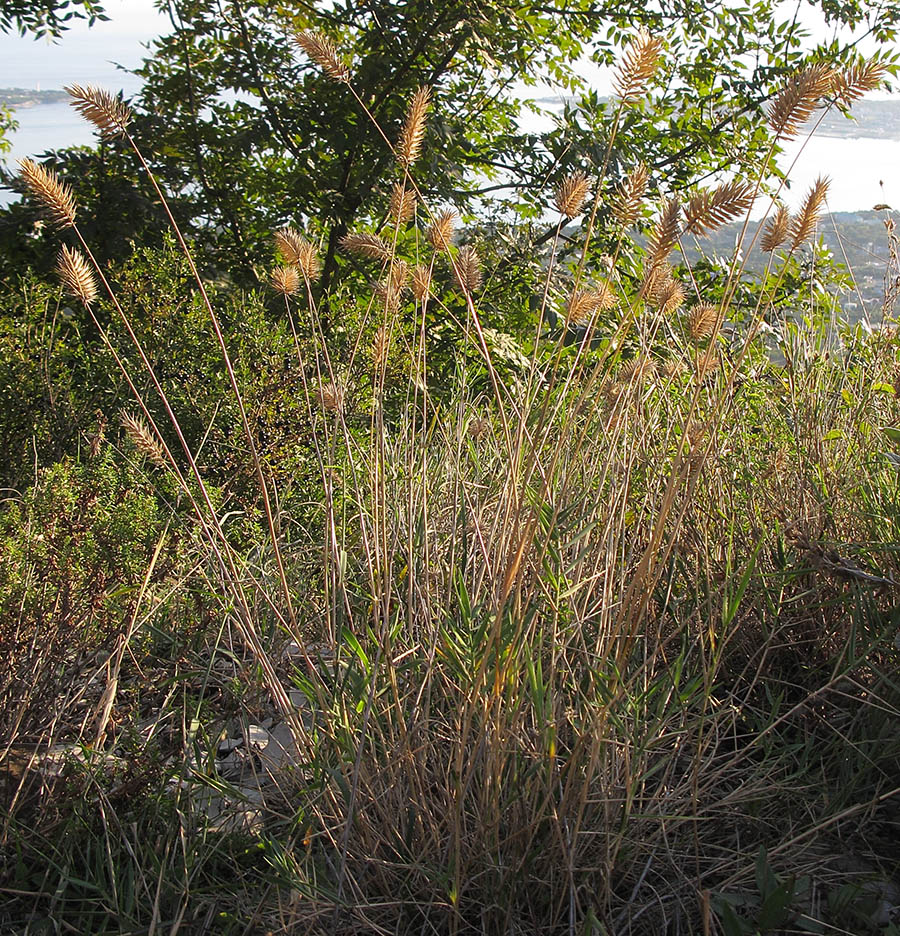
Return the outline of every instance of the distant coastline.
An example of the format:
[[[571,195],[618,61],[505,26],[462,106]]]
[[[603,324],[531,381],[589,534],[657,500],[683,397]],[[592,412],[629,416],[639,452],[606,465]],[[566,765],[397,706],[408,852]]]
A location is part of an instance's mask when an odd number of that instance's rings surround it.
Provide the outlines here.
[[[0,106],[16,109],[21,108],[28,108],[48,104],[63,102],[68,100],[68,95],[65,91],[56,89],[40,90],[17,88],[0,88]]]

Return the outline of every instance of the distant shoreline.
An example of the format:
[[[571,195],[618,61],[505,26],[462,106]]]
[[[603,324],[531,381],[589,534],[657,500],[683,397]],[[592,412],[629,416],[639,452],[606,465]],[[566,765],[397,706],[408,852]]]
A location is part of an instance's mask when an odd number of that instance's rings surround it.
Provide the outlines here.
[[[67,101],[69,96],[65,91],[56,89],[40,90],[17,88],[0,88],[0,106],[16,109],[25,108]]]

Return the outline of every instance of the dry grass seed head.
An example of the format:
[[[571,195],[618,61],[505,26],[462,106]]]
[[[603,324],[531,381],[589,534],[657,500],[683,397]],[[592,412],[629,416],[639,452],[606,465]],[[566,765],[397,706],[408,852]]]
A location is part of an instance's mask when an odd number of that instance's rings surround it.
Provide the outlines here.
[[[767,220],[760,242],[760,246],[763,251],[769,253],[773,252],[787,241],[791,225],[791,217],[787,208],[783,205],[778,205],[774,214]]]
[[[709,349],[696,352],[693,361],[693,367],[695,380],[699,383],[702,382],[715,373],[719,365],[719,358]]]
[[[719,317],[719,307],[709,303],[700,303],[690,308],[688,315],[688,334],[695,343],[711,335],[715,330]]]
[[[418,301],[422,301],[429,293],[431,282],[431,270],[429,266],[419,264],[415,267],[412,273],[412,280],[411,284],[413,293],[415,297]]]
[[[290,227],[286,227],[275,232],[274,238],[277,250],[286,264],[296,267],[307,281],[315,280],[321,271],[317,248],[299,234],[296,230]]]
[[[376,330],[373,340],[372,350],[373,364],[378,369],[383,368],[387,360],[390,343],[390,337],[388,329],[383,325]]]
[[[405,188],[403,183],[398,182],[394,186],[390,195],[389,208],[390,213],[396,224],[403,224],[411,220],[415,212],[416,196],[413,190]]]
[[[616,304],[617,299],[614,290],[607,282],[599,286],[575,290],[569,298],[566,308],[566,324],[587,324],[598,312],[611,310]]]
[[[377,282],[373,288],[374,294],[382,305],[385,312],[391,315],[395,314],[399,309],[401,296],[401,292],[388,277]]]
[[[831,89],[834,73],[830,66],[823,64],[816,64],[802,71],[791,78],[769,107],[767,116],[769,125],[777,137],[787,139],[794,137],[808,120],[825,94]]]
[[[158,466],[162,467],[166,464],[163,450],[158,440],[148,426],[144,419],[139,415],[123,412],[121,416],[121,422],[130,440],[137,450],[149,460]]]
[[[713,190],[704,190],[693,195],[689,201],[685,211],[685,229],[697,235],[703,235],[712,231],[747,211],[753,204],[755,189],[753,184],[736,179],[718,186]]]
[[[673,278],[670,278],[662,284],[655,298],[655,303],[660,312],[666,315],[670,315],[676,312],[684,303],[686,296],[685,291],[681,283]]]
[[[666,261],[678,238],[679,233],[680,205],[676,198],[669,198],[664,201],[660,211],[660,214],[648,240],[647,249],[651,266],[656,266]]]
[[[821,209],[826,199],[830,180],[820,176],[811,188],[804,202],[803,206],[791,225],[790,231],[791,243],[791,250],[795,250],[809,239],[813,234],[819,219]]]
[[[109,138],[125,134],[133,113],[120,97],[109,92],[92,86],[82,87],[78,83],[64,88],[73,100],[70,103],[84,118],[96,126],[103,137]]]
[[[348,82],[351,75],[349,67],[339,59],[335,44],[321,33],[309,30],[304,30],[294,34],[294,40],[312,61],[318,65],[329,77],[336,81],[343,82]]]
[[[624,103],[630,101],[638,96],[655,73],[662,46],[662,40],[651,36],[648,31],[642,28],[628,46],[618,67],[613,82],[615,91]]]
[[[649,179],[649,170],[645,164],[639,163],[626,178],[622,180],[617,188],[612,205],[612,214],[615,220],[627,228],[632,225],[639,219]]]
[[[397,149],[398,160],[404,169],[408,169],[416,160],[420,154],[425,132],[426,117],[430,101],[430,89],[421,86],[414,94],[405,119]]]
[[[883,63],[876,60],[867,60],[862,59],[841,71],[837,71],[833,74],[831,91],[839,104],[847,107],[866,93],[879,87],[886,74],[886,67]]]
[[[589,189],[589,180],[583,171],[576,171],[566,177],[558,187],[555,194],[555,203],[559,212],[564,218],[573,219],[582,213]]]
[[[397,292],[402,292],[409,282],[411,270],[409,263],[402,259],[396,258],[393,262],[389,275],[392,286]]]
[[[369,233],[350,233],[343,236],[340,240],[340,245],[344,250],[384,262],[390,260],[391,252],[386,243],[377,235]]]
[[[436,215],[433,222],[426,231],[426,238],[436,252],[444,252],[449,249],[457,216],[455,211],[447,210]]]
[[[479,257],[474,246],[465,244],[458,252],[454,266],[454,275],[460,287],[469,294],[476,292],[482,284],[482,276]]]
[[[300,276],[296,267],[292,266],[282,266],[274,269],[270,276],[270,284],[275,290],[285,296],[292,296],[298,294],[300,287]]]
[[[74,226],[76,213],[75,199],[69,186],[61,181],[55,171],[46,168],[29,159],[19,160],[23,180],[30,191],[43,205],[48,212],[52,223],[62,228]]]
[[[76,249],[72,249],[64,245],[58,257],[56,269],[66,292],[76,297],[86,306],[90,306],[95,300],[97,296],[97,287],[95,278],[92,270],[84,256]]]
[[[321,405],[326,412],[336,414],[343,412],[345,401],[345,392],[342,385],[329,380],[319,389],[318,396]]]
[[[641,383],[649,379],[655,374],[656,366],[652,358],[648,356],[640,356],[632,359],[624,363],[620,372],[620,378],[622,382],[629,385],[633,385]]]

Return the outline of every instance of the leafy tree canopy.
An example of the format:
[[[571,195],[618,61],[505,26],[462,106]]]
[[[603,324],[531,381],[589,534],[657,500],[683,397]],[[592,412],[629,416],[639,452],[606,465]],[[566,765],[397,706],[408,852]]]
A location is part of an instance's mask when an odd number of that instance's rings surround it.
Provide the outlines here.
[[[87,19],[92,26],[94,22],[109,20],[101,5],[93,0],[23,0],[0,0],[0,30],[7,32],[14,30],[23,35],[31,31],[38,37],[47,35],[58,36],[67,28],[67,24],[74,19]]]

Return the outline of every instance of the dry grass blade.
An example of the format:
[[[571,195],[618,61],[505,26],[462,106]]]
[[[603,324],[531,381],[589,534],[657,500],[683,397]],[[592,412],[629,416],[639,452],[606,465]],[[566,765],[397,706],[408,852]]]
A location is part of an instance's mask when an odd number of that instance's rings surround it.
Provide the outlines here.
[[[387,245],[379,236],[369,233],[351,233],[341,237],[340,244],[344,250],[384,262],[390,260],[391,252]]]
[[[664,202],[655,226],[649,238],[647,248],[650,267],[654,267],[665,262],[677,241],[679,233],[680,205],[676,198],[670,198]]]
[[[848,106],[865,94],[879,87],[887,72],[886,66],[882,62],[875,60],[860,60],[842,71],[835,72],[832,81],[832,91],[838,103],[843,106]]]
[[[614,307],[617,301],[615,293],[609,284],[605,283],[597,287],[575,290],[569,299],[566,310],[566,324],[587,324],[597,312],[608,311]]]
[[[163,467],[166,463],[162,447],[157,439],[141,416],[123,411],[121,418],[121,422],[130,440],[137,450],[149,460],[158,466]]]
[[[612,214],[615,220],[626,227],[633,225],[640,216],[649,178],[649,171],[647,166],[641,163],[620,183],[616,191],[612,206]]]
[[[777,96],[768,110],[768,122],[776,137],[788,139],[796,135],[810,117],[823,97],[831,89],[833,78],[833,69],[823,64],[818,64],[804,70],[790,79],[785,87]]]
[[[298,294],[300,287],[300,277],[298,269],[292,266],[284,266],[274,269],[270,276],[270,283],[275,290],[285,296],[292,296]]]
[[[416,196],[414,190],[406,189],[403,183],[395,183],[390,196],[389,208],[391,216],[397,224],[403,224],[411,220],[415,212]]]
[[[614,80],[614,90],[624,103],[632,100],[640,94],[646,84],[654,76],[662,46],[662,41],[651,36],[645,29],[641,29],[637,37],[630,43],[616,72]]]
[[[718,322],[719,310],[717,306],[709,303],[699,303],[690,309],[688,315],[688,332],[691,339],[695,342],[699,341],[713,333]]]
[[[73,99],[70,103],[83,117],[96,126],[104,137],[112,137],[125,134],[133,113],[120,97],[112,94],[108,91],[91,86],[83,87],[77,84],[63,88]]]
[[[274,236],[276,248],[286,264],[296,267],[307,281],[315,280],[320,272],[320,263],[317,249],[293,228],[286,227],[277,231]]]
[[[429,294],[431,282],[431,272],[430,267],[423,265],[417,265],[412,272],[412,279],[411,283],[413,294],[418,301],[421,301]]]
[[[582,213],[589,188],[589,180],[583,171],[576,171],[566,177],[556,190],[555,197],[555,203],[559,212],[564,218],[573,219]]]
[[[779,205],[773,215],[768,219],[760,240],[760,246],[763,251],[771,253],[787,241],[791,225],[791,218],[788,209],[783,205]]]
[[[799,213],[792,223],[790,228],[791,250],[795,250],[812,236],[819,219],[821,209],[827,196],[829,180],[823,177],[819,177],[810,190]]]
[[[420,87],[413,96],[406,116],[397,150],[398,160],[403,168],[408,169],[416,160],[420,154],[425,132],[426,117],[430,101],[430,90],[425,87]]]
[[[461,288],[469,294],[476,292],[482,284],[482,277],[479,258],[476,249],[471,245],[467,245],[460,248],[454,267],[454,275]]]
[[[708,233],[747,211],[753,204],[755,188],[752,184],[735,179],[720,185],[714,190],[705,190],[697,193],[691,197],[685,210],[686,230],[699,235]]]
[[[29,159],[19,160],[23,180],[30,191],[46,208],[52,222],[62,228],[74,226],[76,213],[75,199],[69,186],[61,181],[55,172],[40,165]]]
[[[350,69],[338,56],[335,44],[323,34],[309,30],[305,30],[295,34],[293,38],[310,59],[315,63],[332,79],[339,82],[348,82],[351,76]]]
[[[84,256],[77,249],[71,249],[64,245],[61,250],[57,262],[56,269],[66,291],[80,300],[85,306],[89,306],[95,301],[97,294],[97,287],[95,278],[92,270]]]
[[[437,252],[446,252],[449,248],[457,215],[453,210],[447,210],[436,215],[433,222],[426,232],[426,239]]]

